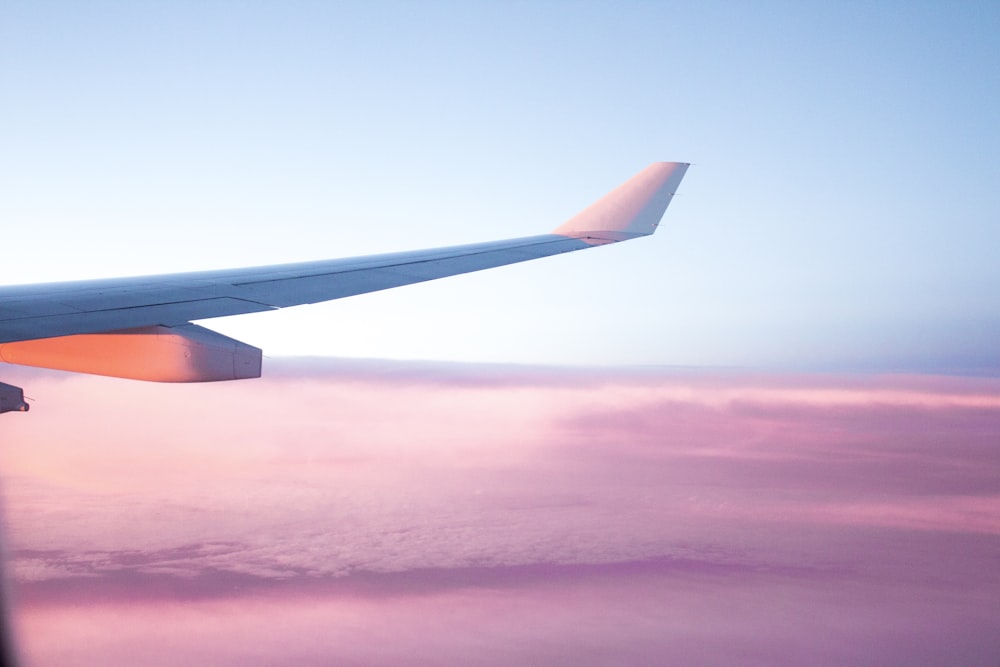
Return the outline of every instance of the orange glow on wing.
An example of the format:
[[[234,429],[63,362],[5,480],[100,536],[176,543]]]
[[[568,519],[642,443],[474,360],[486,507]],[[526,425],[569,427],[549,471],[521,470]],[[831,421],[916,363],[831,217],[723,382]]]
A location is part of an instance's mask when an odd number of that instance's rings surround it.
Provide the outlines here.
[[[178,327],[155,326],[92,334],[84,334],[0,344],[0,362],[100,375],[158,382],[199,382],[255,378],[261,375],[261,350],[198,326],[191,324]]]

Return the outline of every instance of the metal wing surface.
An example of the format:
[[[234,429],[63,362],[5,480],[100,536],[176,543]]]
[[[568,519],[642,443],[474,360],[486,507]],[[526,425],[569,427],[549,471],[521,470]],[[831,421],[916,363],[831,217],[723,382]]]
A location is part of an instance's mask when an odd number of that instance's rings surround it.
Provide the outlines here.
[[[125,278],[0,287],[0,361],[135,378],[168,381],[198,381],[259,376],[259,350],[189,323],[195,320],[257,312],[330,300],[510,264],[653,234],[684,175],[689,164],[662,162],[650,165],[584,211],[547,234],[493,242],[371,256],[249,268]],[[138,367],[152,363],[143,357],[159,355],[163,335],[182,345],[240,345],[258,355],[255,369],[252,362],[242,370],[220,372],[199,370],[191,373],[165,374]],[[109,355],[119,357],[115,363],[108,362]]]

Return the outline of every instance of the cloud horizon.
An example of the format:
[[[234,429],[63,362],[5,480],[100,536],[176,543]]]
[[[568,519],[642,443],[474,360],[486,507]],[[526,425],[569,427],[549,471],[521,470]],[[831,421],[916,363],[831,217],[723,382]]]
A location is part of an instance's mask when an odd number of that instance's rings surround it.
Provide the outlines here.
[[[26,664],[116,664],[214,660],[216,664],[263,664],[279,655],[303,664],[544,662],[550,664],[633,662],[837,663],[872,659],[930,665],[948,655],[982,663],[998,655],[1000,501],[1000,379],[979,377],[828,375],[677,369],[572,369],[363,360],[274,359],[263,380],[217,385],[168,386],[27,371],[44,407],[3,423],[3,475],[9,566]],[[270,640],[264,618],[286,618]],[[210,619],[212,633],[197,629],[196,619]]]

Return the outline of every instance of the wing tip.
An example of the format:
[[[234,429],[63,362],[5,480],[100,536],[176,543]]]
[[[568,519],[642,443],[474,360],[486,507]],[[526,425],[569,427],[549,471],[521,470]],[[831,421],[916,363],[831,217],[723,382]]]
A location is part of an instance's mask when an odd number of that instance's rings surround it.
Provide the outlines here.
[[[577,238],[599,238],[611,242],[653,234],[657,227],[690,164],[686,162],[654,162],[586,209],[555,229],[552,233]]]

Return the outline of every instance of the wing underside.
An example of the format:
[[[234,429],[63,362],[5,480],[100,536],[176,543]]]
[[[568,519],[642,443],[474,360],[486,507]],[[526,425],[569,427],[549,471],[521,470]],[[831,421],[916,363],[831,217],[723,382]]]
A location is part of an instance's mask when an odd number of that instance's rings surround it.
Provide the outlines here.
[[[128,372],[128,366],[142,367],[171,346],[230,350],[237,357],[259,350],[196,326],[190,321],[263,311],[336,299],[623,241],[653,233],[687,169],[687,163],[654,163],[599,201],[548,234],[494,242],[373,256],[251,268],[143,277],[4,287],[0,288],[0,361],[121,376],[182,381],[259,376],[259,362],[233,371],[231,377],[214,362],[215,370],[201,379],[196,372],[181,373],[174,379],[158,373]],[[107,358],[116,354],[121,358],[102,371],[101,363],[72,362],[85,357]],[[136,344],[144,336],[161,340],[154,346]]]

